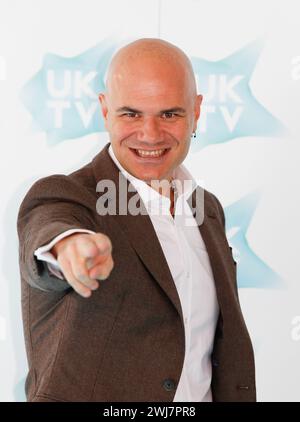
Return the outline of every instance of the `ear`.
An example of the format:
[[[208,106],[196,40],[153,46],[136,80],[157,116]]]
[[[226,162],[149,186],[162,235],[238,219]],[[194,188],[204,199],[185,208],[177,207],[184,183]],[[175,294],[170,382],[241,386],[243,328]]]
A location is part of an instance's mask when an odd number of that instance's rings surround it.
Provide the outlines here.
[[[107,103],[104,93],[100,93],[99,95],[99,99],[101,107],[102,113],[104,119],[105,127],[107,123],[107,121],[108,110]]]
[[[193,131],[196,131],[197,127],[197,123],[200,116],[201,106],[203,98],[203,96],[199,94],[200,95],[197,95],[195,100],[194,115],[194,126]]]

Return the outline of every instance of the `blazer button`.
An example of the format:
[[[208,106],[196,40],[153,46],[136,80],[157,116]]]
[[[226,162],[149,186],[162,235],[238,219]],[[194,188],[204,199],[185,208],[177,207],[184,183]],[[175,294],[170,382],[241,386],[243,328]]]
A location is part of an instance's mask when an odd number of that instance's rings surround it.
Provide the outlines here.
[[[175,389],[175,381],[171,379],[167,379],[163,381],[163,386],[166,391],[174,391]]]
[[[249,386],[247,385],[239,385],[236,387],[240,390],[249,390]]]

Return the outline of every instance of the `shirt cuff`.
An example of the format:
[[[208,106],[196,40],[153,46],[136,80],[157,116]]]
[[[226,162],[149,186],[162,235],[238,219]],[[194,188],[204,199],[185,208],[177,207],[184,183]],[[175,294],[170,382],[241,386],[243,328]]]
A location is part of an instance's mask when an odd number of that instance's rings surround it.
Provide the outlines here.
[[[83,229],[71,229],[62,233],[54,238],[51,242],[46,245],[42,246],[35,250],[34,254],[37,258],[39,260],[46,262],[49,270],[55,275],[60,278],[63,279],[60,268],[60,266],[53,254],[49,252],[55,244],[59,241],[68,236],[75,233],[82,233],[95,234],[95,232],[89,230]]]

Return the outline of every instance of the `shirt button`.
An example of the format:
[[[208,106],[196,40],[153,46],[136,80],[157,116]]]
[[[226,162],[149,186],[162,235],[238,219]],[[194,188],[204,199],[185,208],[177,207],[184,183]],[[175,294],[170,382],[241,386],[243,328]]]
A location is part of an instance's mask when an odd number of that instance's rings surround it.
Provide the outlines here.
[[[166,391],[174,391],[175,389],[175,381],[171,379],[165,379],[163,382],[163,386]]]
[[[239,385],[236,387],[240,390],[249,390],[249,386],[247,385]]]

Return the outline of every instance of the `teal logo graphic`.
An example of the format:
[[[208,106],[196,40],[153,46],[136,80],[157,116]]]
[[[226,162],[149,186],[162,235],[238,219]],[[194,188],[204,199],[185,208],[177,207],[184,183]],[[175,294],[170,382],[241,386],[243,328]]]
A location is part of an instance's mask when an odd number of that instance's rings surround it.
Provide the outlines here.
[[[213,62],[198,58],[191,59],[198,84],[199,92],[204,95],[196,139],[192,143],[192,149],[196,151],[208,145],[226,142],[238,137],[253,136],[280,136],[287,131],[282,124],[256,99],[249,85],[253,72],[263,45],[261,41],[256,41],[226,58]]]
[[[225,209],[226,225],[226,232],[229,243],[232,247],[233,251],[233,256],[237,264],[237,272],[238,286],[241,288],[277,288],[282,286],[282,281],[280,277],[257,256],[250,247],[247,240],[246,234],[258,201],[260,196],[255,192],[242,198]]]
[[[31,114],[33,121],[33,131],[45,131],[48,140],[53,143],[68,139],[77,138],[89,134],[105,130],[100,114],[100,108],[98,98],[98,94],[104,90],[104,78],[108,63],[115,49],[115,45],[109,41],[104,41],[93,48],[78,56],[70,58],[61,57],[53,54],[45,54],[42,69],[26,84],[21,93],[21,98],[24,104]]]

